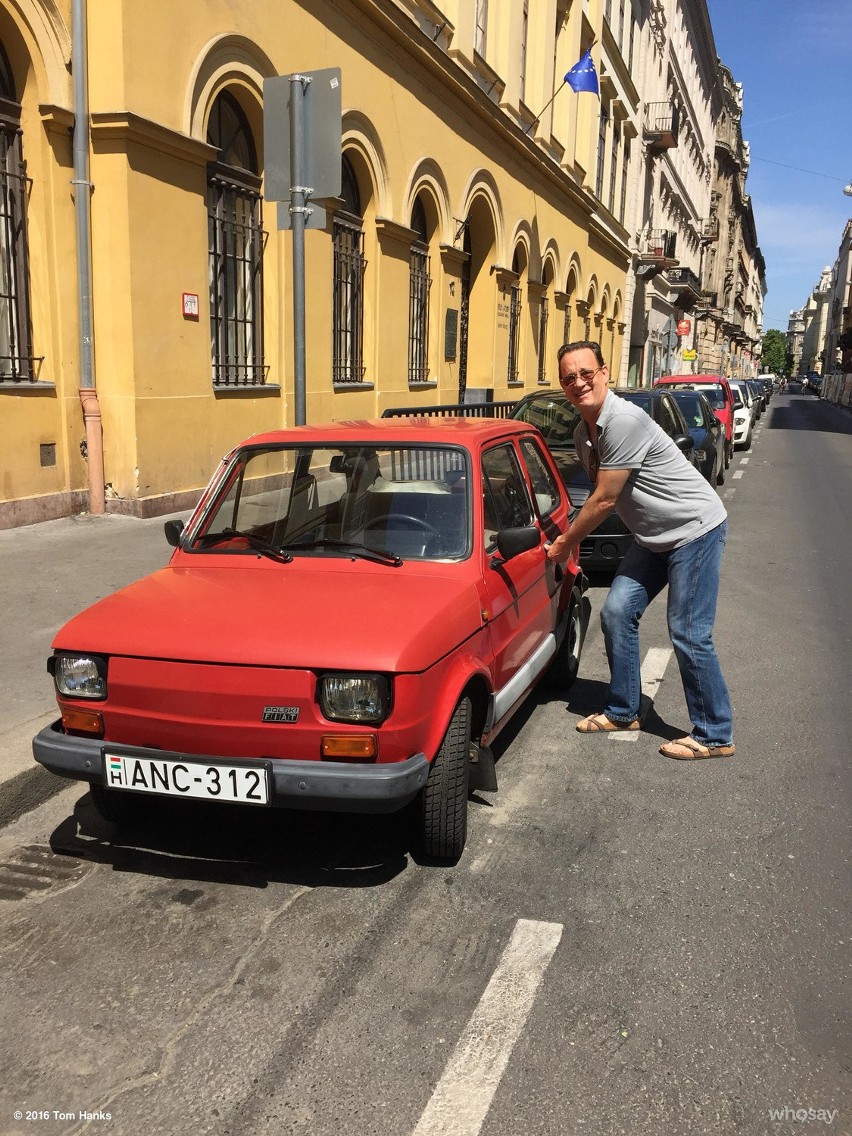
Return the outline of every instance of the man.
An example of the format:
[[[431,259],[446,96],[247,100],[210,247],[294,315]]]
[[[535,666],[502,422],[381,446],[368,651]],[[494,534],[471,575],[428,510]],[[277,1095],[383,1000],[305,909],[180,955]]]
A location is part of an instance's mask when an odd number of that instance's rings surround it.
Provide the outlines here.
[[[717,494],[652,419],[640,408],[613,394],[608,387],[609,374],[598,343],[585,341],[563,345],[558,352],[560,382],[569,400],[582,416],[574,435],[577,452],[595,487],[572,525],[552,542],[548,556],[561,562],[615,509],[636,538],[615,577],[600,616],[612,679],[605,709],[578,722],[577,730],[584,733],[640,729],[641,696],[639,622],[648,604],[668,585],[668,629],[679,667],[692,727],[690,735],[660,746],[663,756],[684,760],[732,756],[735,751],[730,698],[714,648],[712,636],[722,555],[727,534],[727,514]]]

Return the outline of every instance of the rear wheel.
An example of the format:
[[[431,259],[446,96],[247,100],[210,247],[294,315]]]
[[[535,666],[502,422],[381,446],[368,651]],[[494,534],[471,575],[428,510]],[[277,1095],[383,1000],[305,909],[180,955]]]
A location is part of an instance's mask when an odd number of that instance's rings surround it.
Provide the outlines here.
[[[724,459],[724,453],[722,458],[720,461],[715,480],[715,484],[718,486],[723,485],[725,480],[725,467],[726,463]]]
[[[725,456],[724,465],[726,469],[728,468],[732,459],[733,455],[733,442],[726,442],[725,449]]]
[[[420,834],[423,850],[427,855],[436,859],[456,861],[461,855],[466,843],[472,707],[470,699],[464,696],[457,705],[438,753],[432,762],[426,785],[421,793]]]
[[[564,637],[546,673],[545,683],[551,688],[566,689],[572,685],[578,673],[585,630],[583,623],[582,599],[578,589],[572,589],[567,616],[568,623]]]
[[[148,812],[149,801],[140,794],[131,793],[108,789],[98,784],[89,784],[89,790],[98,813],[106,820],[120,827],[135,825],[144,820]]]

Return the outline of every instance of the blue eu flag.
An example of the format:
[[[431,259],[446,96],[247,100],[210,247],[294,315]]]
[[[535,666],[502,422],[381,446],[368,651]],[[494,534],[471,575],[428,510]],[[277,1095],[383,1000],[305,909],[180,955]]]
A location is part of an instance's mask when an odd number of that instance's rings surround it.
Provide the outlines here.
[[[565,74],[564,79],[572,88],[576,92],[588,92],[599,94],[598,78],[590,50],[587,50],[576,64]]]

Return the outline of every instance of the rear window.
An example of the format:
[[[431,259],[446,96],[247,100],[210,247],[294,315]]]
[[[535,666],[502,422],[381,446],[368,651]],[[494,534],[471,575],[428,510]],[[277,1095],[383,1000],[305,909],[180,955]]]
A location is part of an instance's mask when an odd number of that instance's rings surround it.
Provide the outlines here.
[[[522,401],[514,408],[511,418],[536,426],[550,447],[574,448],[573,433],[580,419],[579,411],[563,397],[542,396]]]
[[[706,396],[711,406],[715,409],[725,408],[726,403],[725,392],[721,386],[717,384],[703,383],[702,384],[684,382],[680,383],[666,384],[667,387],[674,390],[689,390],[698,391]]]

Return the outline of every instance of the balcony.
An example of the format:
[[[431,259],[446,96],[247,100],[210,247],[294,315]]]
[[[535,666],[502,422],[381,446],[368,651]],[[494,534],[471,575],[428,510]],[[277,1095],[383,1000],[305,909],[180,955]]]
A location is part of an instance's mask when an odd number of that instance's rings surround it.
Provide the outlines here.
[[[645,238],[640,254],[641,262],[659,262],[660,268],[670,268],[676,265],[676,248],[677,236],[676,232],[662,229],[655,229],[648,232]]]
[[[678,266],[667,270],[665,278],[670,291],[677,295],[676,304],[683,312],[689,311],[702,297],[702,291],[699,278],[691,269],[685,266]]]
[[[718,241],[719,237],[719,221],[718,217],[712,217],[703,223],[701,235],[702,243],[706,244]]]
[[[643,127],[643,137],[652,153],[659,153],[678,145],[679,118],[679,109],[666,102],[654,102],[646,104],[645,111],[645,119]]]

